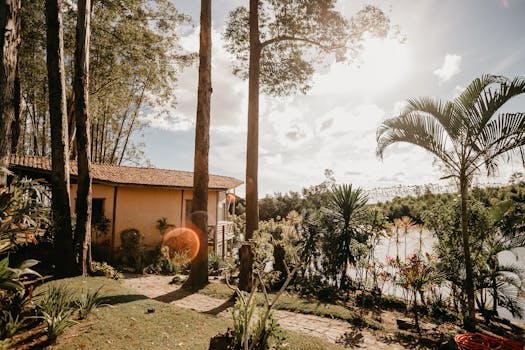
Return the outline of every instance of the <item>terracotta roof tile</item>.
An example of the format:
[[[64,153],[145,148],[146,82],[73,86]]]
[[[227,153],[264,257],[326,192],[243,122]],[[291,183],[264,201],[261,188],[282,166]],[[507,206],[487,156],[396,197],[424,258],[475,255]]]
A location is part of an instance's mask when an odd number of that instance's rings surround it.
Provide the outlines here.
[[[193,188],[193,172],[183,171],[141,167],[119,166],[92,163],[92,169],[93,181],[96,183],[108,183],[128,185],[164,187]],[[16,170],[32,170],[41,171],[47,173],[51,172],[51,159],[47,157],[24,156],[12,155],[10,159],[10,168]],[[241,180],[235,178],[210,174],[209,179],[209,188],[214,189],[232,189],[242,184]],[[76,161],[71,161],[70,165],[71,167],[70,172],[72,176],[78,175]]]

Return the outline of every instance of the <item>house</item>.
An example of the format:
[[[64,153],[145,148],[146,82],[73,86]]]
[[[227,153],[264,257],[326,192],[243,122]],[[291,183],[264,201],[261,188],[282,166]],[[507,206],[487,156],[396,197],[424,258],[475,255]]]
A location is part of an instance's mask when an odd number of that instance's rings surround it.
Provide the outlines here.
[[[94,249],[105,247],[112,257],[118,251],[121,244],[120,233],[127,229],[137,229],[144,237],[143,241],[146,250],[153,250],[161,243],[162,236],[158,227],[159,220],[166,219],[163,223],[179,227],[187,227],[190,221],[192,198],[193,172],[141,167],[118,166],[103,164],[92,164],[93,183],[92,188],[92,243]],[[224,258],[232,254],[233,244],[233,222],[229,222],[227,216],[227,193],[242,184],[241,180],[226,176],[210,175],[209,180],[208,209],[208,219],[209,249],[214,251]],[[47,157],[19,156],[12,155],[10,159],[10,170],[17,175],[49,180],[51,172],[51,159]],[[76,162],[72,161],[70,166],[71,196],[71,209],[74,213],[76,195],[77,169]]]

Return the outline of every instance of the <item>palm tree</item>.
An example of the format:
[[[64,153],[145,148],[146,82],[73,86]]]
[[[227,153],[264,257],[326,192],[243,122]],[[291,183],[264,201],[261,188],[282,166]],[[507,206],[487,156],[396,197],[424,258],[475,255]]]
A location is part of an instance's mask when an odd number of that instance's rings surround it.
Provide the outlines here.
[[[400,227],[403,228],[404,240],[404,254],[405,262],[406,264],[407,256],[407,237],[410,229],[412,229],[416,224],[414,220],[408,216],[402,216],[399,222]]]
[[[352,252],[350,247],[351,239],[356,237],[357,229],[353,223],[355,218],[365,207],[368,201],[368,197],[361,188],[352,189],[352,185],[343,184],[338,186],[334,186],[328,198],[328,209],[338,222],[340,226],[340,230],[339,234],[341,239],[340,253],[341,259],[341,287],[346,281],[346,276],[349,263],[353,260]]]
[[[468,313],[464,319],[465,327],[475,328],[475,300],[472,264],[469,245],[469,236],[467,224],[467,207],[468,189],[473,177],[478,174],[485,168],[488,174],[493,174],[504,157],[508,158],[519,152],[525,161],[525,113],[498,113],[501,107],[513,97],[525,92],[525,79],[518,77],[512,80],[500,76],[484,75],[473,80],[465,90],[452,101],[443,101],[431,98],[410,99],[407,106],[400,116],[385,120],[377,130],[377,155],[382,158],[387,147],[398,142],[406,142],[420,147],[432,153],[444,166],[446,173],[443,178],[454,178],[458,182],[461,198],[461,214],[462,236],[466,275],[465,286],[468,304]]]

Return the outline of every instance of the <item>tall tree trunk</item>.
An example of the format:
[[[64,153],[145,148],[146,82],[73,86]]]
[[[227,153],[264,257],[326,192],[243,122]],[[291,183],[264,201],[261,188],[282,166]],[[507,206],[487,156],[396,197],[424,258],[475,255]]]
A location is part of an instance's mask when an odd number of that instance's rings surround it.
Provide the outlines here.
[[[259,115],[259,90],[260,68],[260,60],[262,47],[259,36],[258,0],[250,0],[250,13],[249,17],[250,29],[250,47],[249,72],[248,122],[246,176],[246,241],[253,239],[253,232],[258,229],[259,214],[258,209],[258,157]],[[253,261],[244,261],[241,265],[239,288],[247,291],[251,289],[251,273]],[[253,248],[249,243],[245,244],[245,254],[240,256],[253,260],[253,255],[249,250]]]
[[[16,102],[15,85],[18,53],[18,48],[20,40],[20,16],[21,0],[2,0],[0,3],[0,167],[8,167],[11,148],[11,125],[15,117],[15,106]],[[7,177],[4,172],[0,172],[0,185],[6,185]]]
[[[55,228],[55,258],[56,271],[59,276],[70,276],[74,274],[75,266],[70,210],[69,160],[67,119],[63,43],[61,0],[46,0],[47,44],[47,62],[49,93],[49,109],[51,129],[52,164],[51,184],[52,192],[52,209]]]
[[[22,110],[22,101],[20,81],[19,62],[17,58],[16,75],[15,74],[14,90],[14,118],[11,125],[11,154],[17,154],[19,146],[22,127],[22,116],[21,118]]]
[[[472,262],[471,260],[470,249],[468,226],[467,204],[468,198],[468,178],[463,173],[460,177],[461,207],[461,223],[463,246],[466,273],[465,288],[467,296],[467,315],[464,316],[464,327],[468,330],[475,330],[475,297]]]
[[[75,72],[74,81],[75,111],[78,175],[78,180],[76,204],[76,209],[75,246],[77,250],[76,256],[78,257],[78,268],[84,277],[91,272],[91,259],[90,250],[91,244],[92,184],[90,146],[89,97],[89,57],[90,35],[90,4],[91,0],[78,0],[78,13],[76,31]]]
[[[208,283],[208,242],[207,223],[208,185],[209,178],[208,169],[209,138],[210,116],[210,106],[212,89],[211,80],[211,0],[201,0],[200,35],[200,51],[198,95],[196,126],[193,194],[191,219],[195,229],[199,237],[200,244],[198,253],[191,263],[191,271],[185,286],[188,287],[198,287]]]

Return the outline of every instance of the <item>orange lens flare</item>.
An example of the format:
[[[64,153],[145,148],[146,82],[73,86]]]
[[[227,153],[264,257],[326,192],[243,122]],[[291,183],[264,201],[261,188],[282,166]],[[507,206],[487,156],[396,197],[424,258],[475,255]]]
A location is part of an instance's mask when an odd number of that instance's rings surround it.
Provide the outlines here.
[[[186,253],[189,259],[192,260],[196,257],[199,250],[200,245],[199,238],[196,232],[189,228],[174,228],[165,233],[162,243],[163,246],[169,247],[169,254],[172,259],[174,252],[181,253]]]

